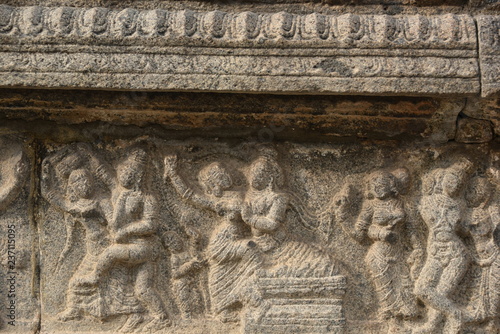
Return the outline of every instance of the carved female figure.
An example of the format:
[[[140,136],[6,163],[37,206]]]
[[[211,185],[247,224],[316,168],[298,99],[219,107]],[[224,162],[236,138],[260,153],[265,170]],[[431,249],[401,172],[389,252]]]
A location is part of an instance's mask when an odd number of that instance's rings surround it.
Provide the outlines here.
[[[474,262],[481,267],[481,277],[477,293],[478,303],[474,305],[470,317],[472,321],[479,322],[489,322],[488,325],[492,331],[500,329],[500,245],[495,242],[493,234],[498,223],[498,208],[491,205],[492,186],[486,178],[474,177],[470,183],[466,192],[466,197],[467,203],[471,211],[470,222],[467,226],[467,229],[471,235],[474,241],[475,251]]]
[[[112,207],[109,198],[104,190],[98,191],[96,182],[103,174],[99,175],[99,171],[103,172],[105,168],[85,145],[77,145],[73,151],[62,150],[44,160],[42,167],[42,180],[41,184],[42,196],[55,207],[64,212],[65,216],[67,233],[66,244],[57,261],[56,270],[61,267],[73,244],[76,223],[80,223],[85,231],[85,255],[77,269],[73,274],[68,284],[66,309],[58,315],[61,322],[79,318],[85,314],[101,319],[113,314],[131,314],[142,311],[141,307],[135,298],[128,298],[121,296],[111,296],[109,291],[100,286],[96,287],[90,287],[83,284],[80,280],[91,272],[99,256],[109,246],[109,234],[106,226],[112,215]],[[127,288],[125,284],[117,281],[114,285],[114,290],[124,292]],[[97,171],[97,175],[90,174],[89,169]],[[85,165],[84,160],[88,161],[88,166]]]
[[[286,212],[290,205],[288,195],[274,188],[283,185],[284,179],[281,168],[273,157],[263,155],[252,162],[248,175],[249,189],[246,194],[242,216],[244,220],[251,228],[253,241],[262,254],[266,271],[259,271],[264,275],[274,277],[320,277],[331,276],[337,272],[332,259],[319,250],[305,243],[292,240],[291,236],[286,232]]]
[[[380,314],[383,319],[402,318],[414,318],[417,314],[417,307],[416,300],[412,292],[412,284],[409,271],[405,260],[401,234],[407,219],[403,202],[399,197],[398,181],[394,175],[386,171],[378,171],[371,174],[368,183],[368,193],[371,198],[365,201],[355,227],[355,235],[358,241],[368,237],[372,242],[365,258],[365,262],[370,271],[376,290],[380,305]]]
[[[146,331],[157,331],[171,325],[167,312],[155,286],[156,263],[161,245],[160,239],[157,235],[157,228],[155,218],[156,203],[154,197],[144,191],[144,181],[147,158],[146,152],[139,148],[134,148],[123,162],[117,167],[117,175],[118,183],[113,191],[112,201],[113,207],[113,214],[108,226],[111,238],[111,245],[104,250],[99,256],[92,273],[80,279],[81,284],[97,285],[105,274],[117,264],[132,266],[137,270],[134,283],[135,295],[149,312],[152,318],[141,330]],[[142,319],[138,313],[135,319],[129,319],[135,327]]]
[[[462,279],[468,267],[469,262],[464,244],[456,233],[461,227],[465,204],[460,197],[469,170],[472,166],[469,161],[461,161],[445,169],[435,169],[425,176],[423,183],[423,196],[421,200],[419,209],[422,217],[428,228],[427,251],[427,257],[423,269],[415,284],[415,293],[429,308],[428,312],[427,323],[416,332],[427,333],[436,332],[438,324],[445,318],[444,333],[458,333],[462,327],[464,319],[462,311],[451,299],[451,295],[455,290]]]
[[[247,301],[245,293],[248,282],[251,278],[260,262],[258,255],[248,239],[249,231],[243,223],[240,212],[242,203],[241,192],[233,190],[233,180],[227,169],[217,162],[213,162],[200,170],[198,177],[205,194],[189,188],[176,171],[177,165],[177,160],[175,156],[167,156],[165,160],[165,176],[171,180],[177,192],[185,199],[200,207],[217,213],[221,218],[210,239],[208,248],[209,272],[208,282],[213,312],[221,322],[238,322],[238,305]]]

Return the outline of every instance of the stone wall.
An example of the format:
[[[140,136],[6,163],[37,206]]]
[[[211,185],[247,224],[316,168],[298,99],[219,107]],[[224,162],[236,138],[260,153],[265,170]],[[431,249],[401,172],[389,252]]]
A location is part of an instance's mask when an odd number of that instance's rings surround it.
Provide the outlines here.
[[[500,5],[495,1],[342,1],[212,1],[2,0],[0,4],[0,309],[0,333],[240,333],[244,334],[321,333],[458,333],[500,334],[500,197],[499,96]]]

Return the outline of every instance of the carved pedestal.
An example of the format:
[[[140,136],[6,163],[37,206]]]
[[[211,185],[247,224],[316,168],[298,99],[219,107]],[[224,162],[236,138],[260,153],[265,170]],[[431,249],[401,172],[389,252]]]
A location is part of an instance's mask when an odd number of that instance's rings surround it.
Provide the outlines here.
[[[274,333],[278,331],[284,333],[335,333],[340,334],[345,332],[345,317],[343,307],[343,302],[346,286],[346,279],[342,275],[322,278],[260,278],[257,283],[263,294],[266,302],[264,310],[259,309],[250,311],[245,324],[245,333]]]

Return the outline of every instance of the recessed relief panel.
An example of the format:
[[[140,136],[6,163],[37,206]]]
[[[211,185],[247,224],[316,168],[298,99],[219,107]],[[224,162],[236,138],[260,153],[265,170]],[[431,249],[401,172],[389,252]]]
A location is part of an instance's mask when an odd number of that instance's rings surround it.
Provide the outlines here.
[[[42,333],[129,332],[150,333],[359,333],[378,332],[400,333],[459,332],[467,329],[486,334],[498,329],[498,237],[496,191],[499,175],[495,150],[487,145],[468,149],[452,143],[438,148],[383,144],[376,147],[357,144],[232,143],[214,140],[188,140],[177,142],[144,137],[136,140],[114,140],[98,145],[81,142],[47,145],[40,172],[41,209],[40,240],[41,247]]]

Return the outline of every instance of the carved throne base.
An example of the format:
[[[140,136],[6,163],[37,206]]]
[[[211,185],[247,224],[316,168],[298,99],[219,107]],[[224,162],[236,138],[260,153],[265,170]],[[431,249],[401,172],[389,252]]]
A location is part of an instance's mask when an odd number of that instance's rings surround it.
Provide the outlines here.
[[[334,276],[318,278],[260,278],[257,283],[266,302],[262,308],[248,311],[245,319],[244,334],[287,333],[315,334],[324,333],[344,333],[345,319],[343,308],[343,299],[346,288],[346,280],[344,276]]]

